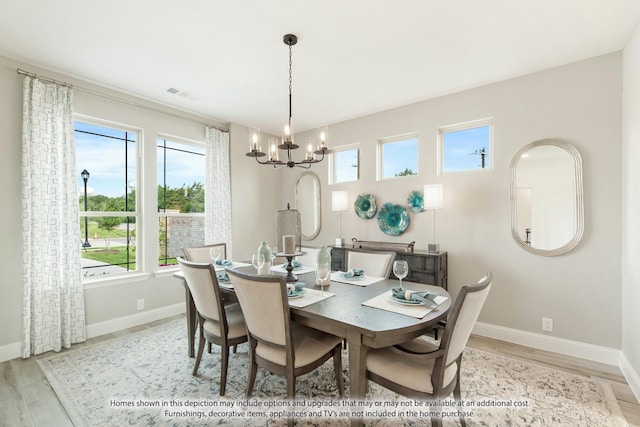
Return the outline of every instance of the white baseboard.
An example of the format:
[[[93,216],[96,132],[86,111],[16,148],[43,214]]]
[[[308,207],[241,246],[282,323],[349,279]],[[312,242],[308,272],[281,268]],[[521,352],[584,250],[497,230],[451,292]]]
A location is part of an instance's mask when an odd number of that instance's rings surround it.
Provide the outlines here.
[[[633,367],[624,353],[621,354],[620,368],[636,398],[640,403],[640,376],[636,370]]]
[[[106,321],[88,325],[86,326],[87,338],[90,338],[122,330],[131,327],[162,319],[186,312],[186,307],[184,303],[178,303],[176,304],[142,312]],[[0,362],[11,360],[22,356],[22,346],[20,342],[0,346]]]
[[[474,334],[487,337],[527,346],[534,348],[558,353],[616,366],[620,366],[622,353],[620,350],[607,347],[594,345],[530,332],[479,322],[476,322],[473,332]]]
[[[184,303],[179,303],[163,307],[113,319],[106,321],[93,324],[87,325],[86,329],[87,333],[87,338],[91,338],[102,335],[122,330],[131,327],[166,318],[178,314],[185,313],[186,307]]]

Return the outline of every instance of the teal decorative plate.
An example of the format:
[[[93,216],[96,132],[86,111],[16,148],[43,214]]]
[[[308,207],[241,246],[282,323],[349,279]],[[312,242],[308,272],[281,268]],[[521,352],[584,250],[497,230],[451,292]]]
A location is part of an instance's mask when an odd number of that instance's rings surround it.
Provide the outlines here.
[[[367,219],[371,219],[376,214],[377,210],[376,201],[374,196],[370,194],[360,194],[354,203],[354,208],[356,213],[360,218]]]
[[[385,203],[378,213],[377,218],[378,224],[381,231],[388,235],[397,236],[403,233],[409,225],[409,215],[407,210],[405,207],[398,205],[394,205],[390,203]]]
[[[407,198],[407,202],[411,211],[418,213],[424,211],[424,198],[422,192],[418,191],[412,191]]]

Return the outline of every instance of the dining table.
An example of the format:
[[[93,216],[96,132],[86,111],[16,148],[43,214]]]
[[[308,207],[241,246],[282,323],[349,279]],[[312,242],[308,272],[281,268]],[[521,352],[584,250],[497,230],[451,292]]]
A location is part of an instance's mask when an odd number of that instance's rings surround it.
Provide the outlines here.
[[[365,286],[333,280],[320,291],[326,292],[330,296],[312,304],[301,307],[290,305],[291,318],[296,322],[346,339],[349,365],[349,384],[350,399],[363,400],[367,391],[366,363],[368,349],[386,347],[405,342],[424,334],[447,316],[452,304],[452,299],[449,293],[442,287],[403,281],[402,285],[404,289],[416,291],[426,291],[438,294],[440,304],[432,310],[426,309],[424,316],[419,317],[403,314],[372,306],[386,304],[392,308],[391,303],[387,304],[386,298],[391,299],[391,289],[398,286],[399,281],[394,279],[379,278]],[[187,312],[189,356],[193,357],[196,325],[195,306],[185,281]],[[298,281],[304,283],[308,289],[320,290],[316,283],[314,272],[298,274]],[[251,266],[231,267],[226,269],[235,269],[242,272],[257,274],[256,269]],[[234,297],[232,286],[221,285],[221,291],[230,298]],[[369,304],[375,301],[383,300],[384,304]],[[173,276],[184,279],[180,271]],[[352,420],[352,425],[360,425],[359,420]],[[282,274],[273,271],[271,274]]]

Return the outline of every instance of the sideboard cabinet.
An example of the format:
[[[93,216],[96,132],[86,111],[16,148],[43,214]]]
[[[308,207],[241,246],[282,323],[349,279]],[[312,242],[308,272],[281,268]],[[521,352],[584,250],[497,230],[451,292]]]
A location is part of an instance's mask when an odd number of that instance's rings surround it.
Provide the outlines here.
[[[405,252],[403,251],[394,251],[397,253],[396,260],[407,260],[409,267],[409,271],[408,276],[403,280],[439,286],[447,290],[447,252],[431,253],[424,251]],[[337,271],[346,271],[346,250],[350,248],[333,246],[331,251],[332,261],[332,270]],[[386,252],[390,249],[384,249]],[[392,272],[391,277],[394,277]]]

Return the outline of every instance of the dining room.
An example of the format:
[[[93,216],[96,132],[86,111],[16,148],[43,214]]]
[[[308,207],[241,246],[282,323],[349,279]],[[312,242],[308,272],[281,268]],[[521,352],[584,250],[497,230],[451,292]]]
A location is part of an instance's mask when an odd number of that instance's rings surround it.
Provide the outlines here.
[[[256,270],[250,263],[264,240],[272,252],[285,254],[278,213],[290,211],[302,214],[299,247],[309,270],[298,275],[291,257],[292,274],[305,283],[305,298],[319,293],[324,298],[303,307],[296,307],[304,298],[290,299],[293,319],[312,329],[332,302],[354,298],[354,308],[339,307],[325,331],[341,338],[345,394],[364,395],[362,360],[388,338],[362,325],[345,328],[347,313],[356,318],[390,319],[387,309],[362,304],[400,285],[392,266],[388,276],[367,286],[342,282],[334,275],[326,288],[315,285],[317,255],[308,248],[332,247],[331,273],[359,273],[346,261],[349,249],[391,251],[410,261],[404,287],[410,290],[442,289],[452,305],[464,285],[474,284],[490,271],[494,281],[469,337],[469,348],[500,350],[524,360],[588,378],[594,365],[630,424],[639,424],[640,344],[638,340],[637,281],[636,171],[632,160],[637,153],[635,112],[639,104],[640,35],[633,24],[624,40],[611,49],[580,58],[569,55],[557,63],[377,109],[366,109],[329,121],[324,135],[327,149],[311,150],[311,158],[321,160],[308,169],[258,164],[268,159],[269,139],[278,136],[282,122],[258,133],[264,157],[254,155],[253,122],[197,113],[171,104],[170,93],[158,101],[99,79],[86,79],[79,73],[0,49],[0,134],[5,142],[0,160],[5,208],[0,212],[5,273],[0,293],[0,364],[12,368],[12,402],[22,402],[18,413],[43,420],[47,414],[64,412],[49,384],[38,382],[58,406],[41,410],[28,390],[34,365],[24,353],[24,313],[25,239],[17,218],[23,218],[23,105],[25,73],[73,85],[74,121],[124,130],[127,136],[135,135],[137,166],[135,177],[122,181],[121,189],[137,206],[116,212],[98,209],[100,167],[106,153],[93,153],[94,167],[77,165],[73,183],[74,202],[79,218],[79,272],[84,310],[84,338],[93,343],[140,331],[147,337],[149,354],[160,338],[147,333],[153,324],[176,342],[165,355],[184,369],[186,384],[219,400],[219,350],[204,351],[198,376],[191,378],[195,360],[186,349],[197,348],[199,330],[190,316],[183,281],[176,277],[181,248],[220,242],[227,244],[226,259],[244,263],[244,271]],[[568,203],[569,220],[552,219],[546,236],[537,216],[522,224],[524,200],[517,184],[524,156],[549,148],[557,149],[569,160],[569,182],[575,186]],[[226,140],[228,150],[219,168],[227,171],[228,183],[206,181],[206,188],[229,189],[222,210],[220,198],[200,211],[178,212],[185,199],[202,190],[188,181],[163,186],[160,163],[173,142],[199,148],[207,158],[206,142]],[[317,53],[317,45],[301,34],[292,49],[294,118],[314,119],[308,92],[298,91],[297,84],[316,77],[306,61]],[[488,129],[486,145],[465,149],[461,156],[472,163],[473,170],[446,171],[446,137],[470,129]],[[251,357],[248,342],[229,354],[228,394],[243,399]],[[472,383],[475,404],[491,397],[481,384],[488,376],[473,376],[464,364],[478,371],[490,367],[482,353],[471,350],[462,365],[463,396]],[[330,395],[339,400],[331,361],[308,380],[295,382],[305,395]],[[127,246],[126,271],[92,275],[88,265],[91,254],[112,252]],[[286,397],[286,387],[259,368],[255,394],[261,397]],[[309,138],[319,141],[320,125],[299,126],[294,138],[301,147],[290,152],[295,162],[304,162]],[[281,37],[294,29],[286,29],[276,36],[271,54],[281,69],[276,79],[288,77],[289,55]],[[404,340],[442,320],[396,313],[410,330]],[[401,168],[385,177],[385,152],[406,143],[414,152],[398,155]],[[289,114],[286,81],[278,90],[282,99],[261,99],[262,109],[275,105],[282,120]],[[101,218],[129,218],[126,237],[108,235]],[[171,234],[166,221],[190,217],[190,234]],[[206,211],[226,211],[226,221],[206,231]],[[175,206],[160,207],[158,187],[175,190]],[[405,401],[368,381],[377,401]],[[347,103],[341,93],[324,93],[335,104]],[[568,237],[555,247],[545,243],[568,230]],[[548,165],[540,175],[549,177],[563,168]],[[280,273],[286,275],[287,256],[279,256]],[[119,402],[135,402],[140,396],[124,396]],[[437,204],[431,205],[434,187],[438,189]],[[91,173],[84,184],[80,173],[83,169]],[[407,304],[395,303],[395,309],[407,311]],[[56,253],[48,236],[44,246]],[[186,393],[173,398],[190,400]],[[289,151],[279,152],[284,161]]]

